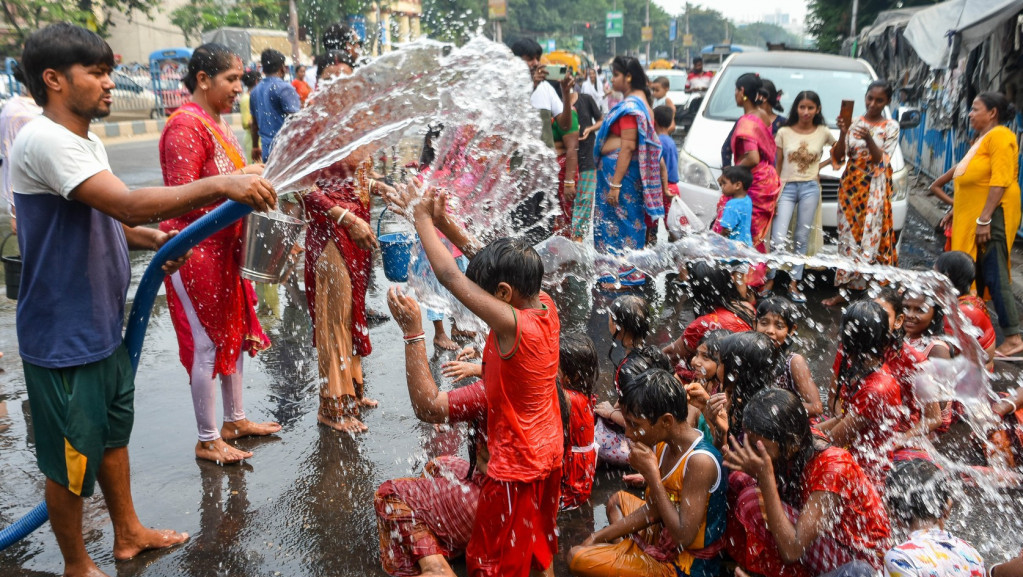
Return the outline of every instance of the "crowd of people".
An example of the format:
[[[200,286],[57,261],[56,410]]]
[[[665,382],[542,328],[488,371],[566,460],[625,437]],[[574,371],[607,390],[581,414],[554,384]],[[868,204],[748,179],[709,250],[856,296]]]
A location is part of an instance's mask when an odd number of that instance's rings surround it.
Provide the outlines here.
[[[568,550],[569,570],[576,575],[808,576],[1023,575],[1023,559],[992,566],[969,544],[945,530],[958,480],[941,467],[930,443],[963,416],[954,398],[923,396],[916,385],[943,360],[966,354],[940,302],[912,286],[879,285],[851,270],[837,273],[843,291],[827,304],[845,304],[827,399],[792,342],[801,323],[801,267],[785,271],[792,282],[773,287],[783,272],[734,262],[693,261],[679,271],[696,318],[665,346],[653,346],[650,305],[634,293],[617,297],[608,312],[608,332],[620,359],[615,362],[613,400],[597,404],[598,357],[591,339],[563,332],[556,303],[542,288],[545,268],[538,252],[523,238],[499,238],[483,245],[448,210],[448,191],[378,178],[370,158],[348,158],[323,171],[305,198],[309,223],[304,250],[306,295],[314,329],[320,380],[318,423],[351,435],[367,431],[359,412],[378,403],[366,395],[361,359],[371,353],[365,298],[377,241],[368,220],[371,195],[411,220],[433,279],[488,328],[481,350],[467,349],[443,372],[467,384],[442,391],[431,370],[420,304],[397,285],[387,292],[387,305],[403,333],[407,388],[415,416],[428,424],[466,423],[469,457],[437,456],[419,476],[385,481],[374,494],[382,567],[391,575],[453,575],[449,559],[464,555],[470,575],[551,575],[558,546],[557,513],[590,502],[597,465],[630,469],[606,505],[608,524]],[[315,103],[322,83],[340,81],[359,65],[359,37],[343,24],[327,29],[316,64],[286,83],[284,55],[271,49],[261,54],[262,79],[243,70],[241,59],[224,46],[209,43],[195,49],[183,80],[192,98],[169,118],[159,143],[164,186],[131,190],[112,173],[103,144],[88,129],[93,119],[109,115],[113,51],[98,35],[70,24],[54,24],[32,34],[25,43],[19,72],[40,112],[2,150],[24,264],[16,320],[40,468],[46,477],[46,502],[68,576],[101,574],[84,547],[81,501],[100,485],[113,522],[116,560],[184,542],[188,534],[148,529],[138,519],[131,498],[127,447],[133,424],[134,373],[121,337],[129,275],[128,248],[155,250],[227,198],[263,211],[277,208],[276,191],[259,175],[288,115]],[[820,97],[808,89],[797,94],[787,117],[777,115],[783,97],[768,80],[746,73],[736,80],[735,103],[743,111],[728,142],[715,231],[761,252],[787,249],[808,255],[820,228],[819,166],[846,164],[840,188],[839,251],[856,264],[896,264],[890,158],[898,140],[898,123],[884,116],[892,91],[884,81],[868,85],[863,117],[839,120],[836,140],[821,114]],[[584,242],[591,219],[596,250],[622,255],[646,246],[678,194],[673,104],[633,57],[615,57],[608,90],[593,71],[575,92],[575,78],[547,83],[539,46],[525,39],[511,46],[533,75],[532,102],[560,165],[556,233]],[[189,381],[198,430],[196,457],[228,465],[252,456],[228,442],[243,436],[274,434],[281,425],[248,421],[242,400],[243,359],[271,345],[256,314],[258,296],[239,272],[241,225],[236,222],[165,266],[169,311]],[[1020,217],[1016,139],[1001,123],[1011,114],[1004,95],[979,94],[969,117],[979,137],[964,160],[934,184],[935,194],[954,181],[948,251],[934,264],[959,294],[959,306],[987,357],[1023,351],[1015,302],[1008,281],[1008,258]],[[991,404],[1004,425],[982,440],[992,466],[1013,466],[1019,459],[1021,389]],[[241,94],[248,85],[248,144],[240,144],[224,117]],[[628,265],[599,281],[615,290],[647,282],[644,272]],[[982,291],[989,290],[1006,340],[998,349]],[[219,430],[215,410],[218,378],[225,412]]]

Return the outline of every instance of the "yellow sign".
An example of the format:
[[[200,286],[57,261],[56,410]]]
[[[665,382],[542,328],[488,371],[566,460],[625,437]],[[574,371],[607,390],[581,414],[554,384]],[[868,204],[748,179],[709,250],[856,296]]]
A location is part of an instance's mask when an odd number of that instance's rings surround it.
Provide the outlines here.
[[[488,14],[490,20],[507,20],[507,0],[488,0]]]
[[[648,42],[652,41],[653,37],[653,28],[649,26],[644,26],[641,30],[641,41]]]
[[[692,34],[683,34],[683,47],[692,47],[695,45],[694,38]]]

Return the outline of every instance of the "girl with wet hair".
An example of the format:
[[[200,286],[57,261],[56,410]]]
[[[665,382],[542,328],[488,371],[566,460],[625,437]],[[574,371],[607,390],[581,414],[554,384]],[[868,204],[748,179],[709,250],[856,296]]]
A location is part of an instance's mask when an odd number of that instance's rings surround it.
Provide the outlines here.
[[[974,329],[975,337],[987,356],[987,370],[993,370],[994,353],[996,342],[996,336],[991,319],[984,301],[973,293],[972,287],[976,272],[976,265],[970,255],[961,251],[949,251],[941,254],[936,261],[934,270],[946,276],[949,280],[958,294],[958,304],[960,312],[969,320]],[[950,335],[954,334],[946,318],[945,325],[945,332]]]
[[[198,432],[196,458],[222,463],[236,463],[253,455],[234,447],[226,442],[249,435],[271,435],[282,428],[275,422],[256,423],[247,419],[242,400],[244,358],[268,347],[270,342],[261,327],[255,311],[256,296],[252,284],[239,276],[242,225],[239,221],[198,244],[191,258],[174,274],[165,279],[168,304],[179,346],[180,359],[188,373]],[[231,111],[235,100],[241,94],[243,69],[240,58],[223,45],[211,43],[196,48],[189,62],[184,82],[192,97],[168,118],[159,143],[160,160],[165,184],[169,186],[183,185],[203,178],[226,174],[261,174],[262,165],[246,165],[246,155],[223,115]],[[162,231],[182,230],[216,207],[212,205],[160,223]],[[216,428],[216,392],[218,375],[224,410],[223,426]]]
[[[568,425],[565,431],[566,443],[563,463],[561,510],[573,509],[588,501],[591,494],[598,453],[595,441],[594,404],[593,389],[599,374],[599,368],[596,349],[590,337],[568,334],[563,332],[560,337],[559,384],[566,401],[569,414]]]
[[[897,464],[887,480],[887,505],[893,520],[910,531],[907,539],[887,552],[884,558],[885,575],[893,577],[921,577],[933,575],[985,575],[984,561],[973,546],[947,532],[944,527],[951,513],[953,495],[948,477],[932,462],[921,460],[912,460]]]
[[[886,311],[874,301],[857,301],[848,307],[843,317],[840,333],[842,360],[838,371],[835,416],[817,427],[839,446],[850,447],[850,452],[879,491],[883,489],[886,472],[892,462],[894,433],[903,426],[901,405],[903,400],[900,387],[885,362],[886,353],[893,345]]]
[[[628,463],[629,448],[624,433],[625,420],[618,402],[614,404],[604,401],[596,406],[595,440],[598,445],[598,457],[600,461],[616,466],[625,467]],[[642,386],[642,376],[651,369],[657,368],[670,371],[671,366],[667,357],[655,347],[640,346],[633,349],[617,365],[612,380],[620,397],[629,387]]]
[[[720,361],[718,365],[718,379],[721,384],[721,392],[711,396],[704,410],[704,415],[713,433],[716,445],[723,448],[726,444],[728,436],[743,437],[743,415],[750,399],[761,390],[773,387],[777,381],[783,360],[779,349],[771,339],[764,334],[750,331],[727,336],[720,342]]]
[[[721,264],[713,264],[707,261],[696,261],[687,266],[687,284],[689,296],[697,318],[688,325],[681,336],[662,350],[673,360],[689,360],[695,351],[703,335],[710,330],[725,329],[734,332],[752,331],[755,321],[755,312],[742,295],[732,273]]]
[[[906,291],[903,296],[905,342],[923,359],[936,358],[949,359],[952,355],[952,348],[949,342],[944,339],[944,316],[942,308],[932,297],[924,295],[920,291],[911,289]]]
[[[802,355],[791,351],[793,334],[797,327],[799,314],[795,306],[789,301],[780,297],[770,297],[758,303],[757,312],[756,331],[764,334],[771,338],[785,357],[783,364],[778,376],[777,386],[795,393],[802,399],[811,418],[815,418],[824,413],[818,390],[806,360]]]
[[[741,442],[733,437],[724,453],[724,464],[733,471],[729,478],[729,505],[733,515],[725,537],[728,553],[746,573],[774,577],[825,574],[864,577],[872,575],[880,568],[881,555],[891,544],[890,523],[878,493],[847,450],[831,445],[812,431],[803,403],[794,393],[780,389],[766,389],[751,398],[743,417],[745,440]]]

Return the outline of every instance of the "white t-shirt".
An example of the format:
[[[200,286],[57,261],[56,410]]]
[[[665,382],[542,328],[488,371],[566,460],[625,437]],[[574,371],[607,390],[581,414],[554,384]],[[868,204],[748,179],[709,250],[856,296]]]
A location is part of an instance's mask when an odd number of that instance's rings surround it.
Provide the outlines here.
[[[818,125],[815,130],[809,134],[800,134],[788,126],[784,126],[778,130],[775,139],[779,154],[783,156],[782,171],[779,175],[782,182],[804,182],[817,180],[819,176],[819,164],[822,158],[824,147],[833,145],[836,141],[830,129],[825,125]]]
[[[314,64],[307,67],[304,78],[305,81],[311,88],[315,88],[317,83],[317,75],[318,67]]]
[[[530,98],[530,102],[533,107],[539,110],[549,110],[553,116],[559,116],[563,111],[563,103],[550,83],[542,81],[535,88]]]
[[[105,170],[112,172],[104,146],[95,133],[89,132],[88,139],[84,139],[44,116],[40,117],[25,125],[11,149],[11,157],[16,159],[17,168],[11,172],[13,189],[19,194],[57,194],[68,199],[71,192],[80,184],[89,178]]]
[[[975,548],[968,543],[942,530],[935,528],[928,530],[921,530],[911,533],[908,540],[888,551],[884,557],[884,577],[971,577],[979,575],[986,575],[984,561]]]
[[[42,110],[31,97],[18,95],[8,101],[0,111],[0,159],[3,159],[2,171],[0,171],[0,186],[9,210],[13,205],[13,189],[11,181],[11,166],[16,160],[11,154],[11,148],[18,133],[27,123],[42,114]]]

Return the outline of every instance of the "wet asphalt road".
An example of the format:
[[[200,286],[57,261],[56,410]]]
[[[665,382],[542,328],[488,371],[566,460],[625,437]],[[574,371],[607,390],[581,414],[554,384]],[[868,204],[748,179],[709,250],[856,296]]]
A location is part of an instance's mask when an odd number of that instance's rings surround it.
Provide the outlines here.
[[[392,321],[371,328],[375,353],[364,361],[368,394],[380,401],[380,408],[365,412],[369,433],[352,438],[317,426],[316,358],[302,292],[281,287],[281,311],[261,318],[275,346],[245,365],[245,403],[249,419],[280,421],[284,430],[272,438],[240,440],[237,445],[256,454],[243,466],[221,467],[194,459],[195,430],[186,374],[178,360],[177,347],[163,296],[157,298],[137,379],[135,427],[131,447],[135,504],[144,523],[190,532],[191,541],[172,550],[145,554],[134,560],[115,563],[112,556],[112,534],[106,510],[99,495],[85,501],[85,532],[88,551],[107,574],[122,576],[239,576],[262,575],[313,576],[382,575],[372,498],[375,487],[388,478],[419,474],[428,458],[443,453],[466,454],[459,430],[440,431],[416,421],[406,393],[400,331]],[[41,500],[43,482],[34,462],[31,422],[14,326],[15,302],[0,297],[0,406],[0,527],[20,517]],[[602,364],[600,396],[606,399],[611,388],[605,308],[615,296],[590,292],[569,283],[552,292],[567,330],[583,330],[596,341]],[[1023,536],[1018,520],[1005,525],[1004,517],[1020,518],[1018,510],[996,511],[981,497],[971,496],[957,522],[984,552],[1018,550]],[[0,576],[54,575],[62,571],[61,556],[47,524],[28,538],[0,554]],[[562,555],[555,568],[558,575],[567,575],[563,553],[606,522],[603,504],[609,495],[621,488],[620,471],[599,471],[592,505],[560,516]],[[799,346],[809,360],[816,380],[823,388],[834,353],[839,312],[810,305],[807,312],[821,331],[801,330]],[[113,170],[132,187],[161,182],[155,140],[109,146]],[[664,343],[693,317],[663,278],[645,293],[659,319],[652,343]],[[919,216],[912,212],[901,254],[903,267],[928,269],[942,246]],[[378,268],[369,299],[371,307],[385,311],[384,292],[389,285]],[[1013,367],[998,365],[1001,389],[1019,376]],[[133,278],[137,282],[151,254],[133,256]],[[831,293],[823,282],[809,293],[812,303]],[[438,363],[452,355],[433,356]]]

